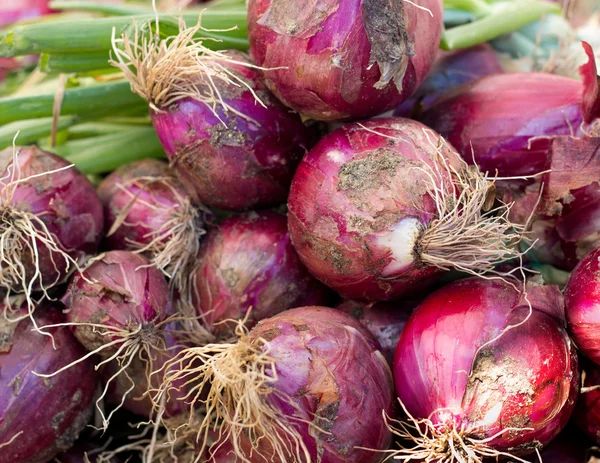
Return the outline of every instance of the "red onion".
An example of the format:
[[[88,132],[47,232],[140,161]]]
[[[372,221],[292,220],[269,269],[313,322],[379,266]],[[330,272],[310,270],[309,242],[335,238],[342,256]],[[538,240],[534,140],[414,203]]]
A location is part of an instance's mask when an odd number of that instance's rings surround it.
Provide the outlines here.
[[[131,82],[132,89],[150,103],[152,121],[168,157],[189,190],[195,193],[203,204],[220,209],[239,210],[273,206],[285,202],[295,168],[312,141],[312,132],[304,126],[300,118],[282,105],[266,90],[260,73],[245,55],[237,51],[225,52],[210,51],[202,45],[202,40],[193,38],[200,25],[182,31],[167,43],[150,38],[147,49],[142,50],[133,47],[127,38],[122,39],[124,49],[118,49],[116,41],[114,52],[118,62],[112,63],[123,71]]]
[[[595,363],[600,364],[600,273],[600,248],[596,248],[579,263],[573,271],[565,288],[566,313],[569,331],[573,340],[579,349]]]
[[[93,186],[80,171],[61,158],[32,146],[20,148],[13,153],[12,148],[0,153],[0,208],[2,220],[0,226],[0,238],[2,242],[0,286],[8,292],[23,292],[27,295],[36,290],[45,290],[65,280],[75,263],[86,255],[95,253],[101,238],[103,226],[102,206]]]
[[[390,302],[368,303],[346,300],[336,308],[354,317],[369,331],[379,344],[380,350],[387,360],[390,365],[393,365],[394,356],[400,335],[408,319],[414,308],[418,305],[420,301],[413,299],[402,299],[404,300]]]
[[[562,297],[557,287],[528,285],[526,296],[504,280],[467,279],[455,282],[431,294],[413,313],[401,335],[394,362],[394,377],[399,398],[415,421],[406,425],[431,434],[430,438],[416,436],[415,448],[398,453],[438,459],[451,458],[451,446],[440,444],[453,438],[458,453],[464,456],[469,449],[480,458],[487,456],[527,455],[547,444],[565,426],[573,409],[578,390],[579,375],[576,352],[566,332]]]
[[[231,217],[209,232],[202,244],[197,260],[198,266],[195,271],[193,299],[196,309],[212,332],[223,337],[232,336],[235,326],[231,323],[222,323],[227,320],[241,320],[246,318],[246,325],[250,328],[259,320],[270,317],[290,308],[307,305],[324,304],[328,301],[329,290],[311,276],[301,262],[290,240],[286,217],[282,214],[272,211],[258,212],[253,212]]]
[[[319,461],[323,463],[378,462],[381,458],[380,450],[386,450],[391,442],[391,435],[384,422],[382,412],[392,413],[393,385],[389,368],[368,331],[353,318],[337,310],[320,307],[305,307],[286,311],[262,321],[247,335],[240,331],[241,337],[236,344],[214,344],[184,351],[176,362],[184,364],[184,370],[170,379],[199,379],[203,382],[194,388],[197,392],[208,386],[208,399],[198,401],[207,406],[207,417],[198,428],[201,436],[209,429],[222,433],[232,442],[237,456],[245,461]],[[367,451],[359,446],[375,450]],[[168,381],[164,389],[169,390]]]
[[[426,79],[411,98],[405,101],[395,110],[394,115],[402,117],[411,117],[418,116],[442,95],[460,85],[488,75],[502,73],[503,69],[497,56],[491,45],[484,43],[470,48],[457,50],[450,52],[440,51]]]
[[[436,56],[442,28],[442,6],[440,0],[422,0],[418,6],[412,3],[375,0],[334,0],[303,2],[292,0],[250,0],[248,4],[248,33],[251,53],[257,65],[266,68],[264,72],[267,85],[283,103],[307,117],[319,120],[335,120],[365,118],[379,114],[395,107],[411,95],[423,81]]]
[[[19,0],[16,2],[12,2],[0,5],[0,29],[18,21],[29,20],[54,12],[49,7],[49,0]]]
[[[547,163],[547,155],[554,136],[563,135],[581,136],[586,129],[582,123],[592,123],[600,114],[595,63],[591,49],[584,42],[590,61],[579,69],[584,82],[544,73],[523,73],[491,75],[459,87],[438,99],[423,115],[421,121],[443,135],[461,154],[468,163],[475,162],[483,171],[496,172],[501,176],[520,176],[536,174],[544,170]]]
[[[110,250],[130,250],[144,253],[151,259],[152,263],[174,281],[180,290],[187,279],[189,268],[198,251],[200,238],[205,233],[204,224],[209,212],[201,206],[194,204],[167,164],[159,160],[148,159],[124,165],[111,174],[99,185],[98,194],[104,206],[107,235],[105,245]]]
[[[36,375],[56,371],[83,355],[84,350],[66,327],[45,329],[52,337],[42,335],[34,330],[31,319],[24,319],[17,323],[9,323],[2,317],[0,321],[1,340],[0,345],[0,400],[0,463],[45,463],[61,451],[68,449],[73,444],[92,416],[93,395],[96,389],[96,378],[91,360],[80,362],[65,373],[49,378],[43,378]],[[41,325],[55,324],[62,321],[62,306],[55,302],[49,302],[36,309],[36,320]]]
[[[104,360],[97,365],[106,364],[113,360],[118,360],[118,370],[106,383],[104,390],[98,402],[105,396],[112,381],[121,374],[125,373],[136,358],[150,364],[149,371],[153,371],[152,362],[156,350],[162,350],[166,348],[161,329],[170,306],[168,284],[160,271],[151,265],[145,257],[126,251],[111,251],[92,260],[82,272],[75,275],[63,300],[67,307],[67,317],[76,337],[90,352],[99,354]],[[108,417],[102,416],[106,427],[113,412]],[[131,388],[136,384],[130,381]]]
[[[302,260],[312,274],[347,298],[365,300],[387,300],[416,291],[430,283],[444,270],[456,268],[478,274],[490,269],[494,263],[516,253],[511,247],[518,239],[518,233],[504,234],[513,227],[505,218],[509,207],[502,205],[491,211],[489,201],[493,199],[494,187],[477,169],[469,168],[460,157],[439,135],[418,122],[399,118],[386,118],[345,126],[324,137],[300,164],[292,185],[289,201],[289,225],[292,241]]]

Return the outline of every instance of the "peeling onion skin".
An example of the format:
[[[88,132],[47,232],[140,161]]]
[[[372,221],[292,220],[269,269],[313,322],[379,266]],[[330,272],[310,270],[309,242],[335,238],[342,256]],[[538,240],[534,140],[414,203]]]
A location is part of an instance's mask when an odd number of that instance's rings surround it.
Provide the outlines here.
[[[8,443],[17,433],[22,432],[11,444],[3,445],[0,454],[0,463],[45,463],[58,453],[71,447],[92,416],[93,401],[97,382],[93,359],[88,359],[75,365],[65,372],[50,378],[41,378],[32,373],[50,374],[83,356],[86,352],[73,336],[68,327],[50,328],[46,330],[53,334],[56,350],[52,347],[52,339],[33,331],[30,319],[24,319],[18,323],[12,336],[12,346],[4,335],[0,347],[0,371],[0,445]],[[63,308],[60,303],[49,302],[35,310],[38,326],[60,323],[64,321],[61,312]],[[7,333],[5,324],[1,322],[3,334]]]
[[[414,169],[424,164],[423,159],[430,159],[435,150],[422,131],[428,129],[418,122],[400,118],[386,118],[367,121],[361,124],[349,124],[325,136],[302,161],[294,178],[288,203],[288,220],[292,241],[302,260],[312,274],[346,298],[371,301],[388,300],[418,291],[435,281],[442,271],[432,266],[419,265],[411,249],[402,249],[410,261],[404,266],[397,262],[395,251],[388,242],[401,244],[412,235],[405,232],[396,237],[394,233],[409,218],[424,228],[436,217],[437,209],[426,188],[424,175]],[[446,156],[451,148],[445,147],[440,150],[451,164],[453,156]],[[386,138],[368,130],[384,134]]]
[[[133,330],[141,325],[149,332],[154,332],[154,325],[164,320],[169,309],[169,287],[162,273],[150,264],[144,256],[127,251],[109,251],[82,271],[82,275],[75,274],[63,299],[67,309],[67,320],[72,323],[97,323],[125,330]],[[90,351],[114,340],[105,338],[97,329],[95,333],[90,326],[74,326],[73,331],[78,340]],[[103,356],[114,352],[119,346],[102,351]]]
[[[600,256],[600,248],[596,248],[583,259],[572,272],[565,288],[566,313],[569,331],[574,342],[581,351],[596,364],[600,364]]]
[[[0,203],[0,208],[7,207],[35,214],[44,224],[53,237],[56,244],[74,260],[96,253],[103,233],[103,215],[102,206],[93,185],[75,166],[45,175],[44,173],[69,166],[69,162],[54,154],[43,151],[34,146],[18,147],[17,161],[19,170],[19,176],[13,176],[14,169],[12,147],[0,153],[0,195],[4,196],[6,192],[12,190],[11,179],[24,179],[38,174],[36,178],[21,182],[14,189],[10,203]],[[50,250],[38,240],[39,266],[44,286],[57,280],[62,282],[67,276],[67,264],[64,257]],[[26,251],[22,257],[28,279],[32,279],[35,272],[35,265],[32,254]],[[40,289],[40,280],[36,279],[34,289]]]
[[[590,390],[589,392],[585,392],[580,393],[573,416],[573,420],[578,427],[596,444],[600,444],[600,390]],[[587,359],[582,358],[582,368],[585,373],[585,380],[583,384],[584,387],[592,387],[600,385],[600,367],[596,364]]]
[[[580,107],[583,89],[581,82],[569,78],[543,73],[515,73],[491,75],[458,87],[438,99],[419,119],[438,132],[454,146],[468,163],[475,163],[485,172],[496,173],[502,177],[531,175],[544,171],[553,135],[581,136],[583,117]]]
[[[398,397],[416,419],[430,416],[434,424],[447,422],[464,428],[466,435],[479,439],[490,438],[508,427],[533,428],[533,431],[507,432],[487,443],[495,450],[508,452],[516,456],[529,454],[552,440],[567,423],[574,407],[579,387],[579,375],[577,354],[564,327],[563,301],[557,287],[528,287],[528,296],[533,308],[530,318],[518,327],[511,328],[493,342],[479,350],[481,346],[499,336],[504,328],[522,322],[529,313],[529,307],[518,291],[508,283],[498,280],[467,279],[452,283],[430,295],[413,313],[401,335],[394,362],[394,375]],[[464,372],[472,371],[470,378]]]
[[[193,302],[198,314],[202,315],[211,332],[219,336],[227,337],[234,334],[235,323],[222,323],[226,319],[243,320],[251,306],[252,310],[246,325],[250,328],[258,321],[294,307],[309,305],[322,305],[327,303],[331,296],[331,291],[312,276],[301,262],[291,242],[285,215],[274,211],[261,211],[232,216],[210,231],[203,241],[197,260],[198,264],[194,276]]]
[[[352,316],[365,326],[379,344],[380,350],[388,362],[392,367],[395,352],[401,332],[406,324],[411,313],[420,301],[412,299],[403,299],[398,301],[389,302],[367,303],[348,300],[337,306],[337,309]]]
[[[423,81],[437,54],[442,28],[442,8],[440,0],[422,0],[418,8],[406,2],[393,3],[392,7],[404,15],[404,27],[399,26],[399,35],[392,38],[395,24],[400,24],[395,11],[386,18],[381,2],[369,0],[310,0],[304,3],[293,0],[250,0],[248,4],[248,33],[251,54],[257,65],[268,69],[264,71],[266,84],[283,103],[308,118],[331,121],[365,118],[377,115],[395,107],[411,95]],[[405,72],[399,71],[397,77],[401,84],[401,92],[392,79],[381,90],[374,87],[381,77],[379,64],[375,62],[371,67],[371,55],[402,56],[401,49],[408,44],[409,51],[413,46],[414,55],[405,57],[408,61]],[[376,30],[374,48],[367,33],[368,23]],[[367,6],[374,11],[365,23]],[[403,33],[407,34],[408,40],[400,38]]]
[[[381,461],[382,455],[377,452],[357,449],[358,446],[376,450],[386,450],[391,443],[391,435],[382,418],[382,410],[392,415],[393,404],[395,400],[391,372],[375,341],[367,330],[350,316],[334,309],[319,307],[304,307],[286,311],[260,322],[249,334],[250,339],[262,338],[267,340],[279,379],[273,386],[279,392],[293,398],[305,420],[314,422],[332,434],[309,432],[307,424],[296,424],[313,459],[317,462],[317,448],[322,447],[322,463],[373,463]],[[268,399],[278,409],[291,416],[296,411],[290,405],[271,394]],[[256,455],[252,462],[265,461]]]
[[[274,98],[266,89],[258,70],[239,65],[222,63],[249,85],[263,102],[266,108],[257,103],[251,91],[243,86],[226,85],[218,80],[214,81],[224,101],[238,112],[244,114],[247,118],[237,115],[231,111],[226,112],[217,101],[216,110],[225,127],[213,113],[211,107],[189,97],[180,100],[159,112],[151,110],[152,121],[172,167],[176,169],[185,186],[201,203],[214,208],[235,211],[276,206],[285,202],[294,170],[304,154],[313,145],[314,135],[312,130],[304,125],[298,115],[292,113]],[[230,52],[231,59],[251,63],[245,55],[238,52]]]

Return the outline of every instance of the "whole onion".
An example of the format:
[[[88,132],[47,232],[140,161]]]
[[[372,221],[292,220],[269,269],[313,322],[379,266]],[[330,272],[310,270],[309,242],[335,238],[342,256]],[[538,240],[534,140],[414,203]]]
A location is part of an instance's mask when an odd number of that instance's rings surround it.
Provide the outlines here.
[[[98,188],[98,194],[104,206],[107,236],[105,240],[106,248],[112,250],[130,250],[145,253],[153,263],[175,282],[178,289],[182,289],[190,266],[198,251],[200,238],[205,232],[204,225],[209,213],[203,206],[194,203],[167,164],[159,160],[148,159],[127,164],[121,167],[105,178]]]
[[[215,344],[187,350],[175,362],[184,364],[184,370],[170,379],[201,379],[202,383],[196,387],[197,392],[208,387],[208,398],[199,400],[207,409],[208,416],[198,428],[201,436],[210,429],[229,438],[238,457],[247,461],[320,461],[324,463],[358,462],[365,463],[381,461],[379,450],[386,450],[391,442],[391,435],[382,417],[382,412],[391,413],[393,402],[393,383],[388,365],[368,331],[353,318],[337,310],[320,307],[305,307],[289,310],[259,322],[256,327],[233,344]],[[164,390],[169,391],[168,382]]]
[[[196,27],[181,30],[178,36],[169,38],[167,42],[151,37],[147,49],[134,48],[126,37],[115,42],[114,50],[116,61],[112,63],[122,70],[131,83],[132,90],[148,101],[153,124],[170,161],[188,190],[207,206],[229,210],[241,210],[274,206],[285,202],[295,167],[312,143],[313,133],[302,122],[299,116],[292,113],[271,95],[266,88],[260,72],[244,54],[236,51],[216,52],[203,47],[201,39],[193,39],[200,27],[199,23]]]
[[[580,136],[592,129],[584,127],[584,123],[592,123],[600,114],[598,106],[598,89],[594,57],[589,50],[590,61],[579,69],[584,82],[568,78],[544,73],[522,73],[490,75],[456,88],[438,99],[423,115],[420,120],[444,136],[459,152],[467,162],[477,164],[481,169],[504,177],[523,176],[536,174],[545,170],[553,136]]]
[[[24,292],[28,294],[33,290],[46,290],[65,280],[77,261],[85,256],[96,252],[102,235],[103,227],[102,206],[93,186],[79,170],[60,157],[33,146],[6,150],[0,153],[0,238],[2,242],[0,288],[8,292]]]
[[[388,2],[377,0],[334,0],[303,2],[292,0],[250,0],[248,4],[248,33],[251,54],[258,66],[263,66],[266,84],[283,103],[307,117],[319,120],[336,120],[365,118],[379,114],[395,107],[411,95],[423,81],[436,56],[442,29],[442,6],[440,0],[423,0],[417,5],[406,2]]]
[[[153,371],[151,360],[156,356],[155,350],[165,350],[166,346],[161,328],[165,322],[166,315],[170,309],[169,288],[163,274],[143,256],[127,251],[110,251],[91,260],[83,271],[74,276],[63,299],[67,309],[67,318],[72,327],[75,336],[85,348],[100,355],[104,360],[99,364],[104,364],[116,359],[118,363],[117,372],[106,381],[104,391],[98,401],[105,396],[112,380],[125,373],[136,358],[150,363],[149,371]],[[110,418],[102,415],[105,428],[108,424]]]
[[[577,354],[566,332],[562,297],[557,287],[528,285],[526,295],[505,280],[468,279],[455,282],[431,294],[413,313],[401,334],[394,362],[394,375],[398,397],[415,421],[406,425],[431,434],[431,439],[422,439],[416,436],[415,448],[405,453],[420,451],[423,458],[443,459],[452,457],[450,446],[439,445],[453,438],[459,455],[471,451],[480,456],[526,455],[545,445],[560,432],[569,419],[577,398],[579,376]]]
[[[97,380],[91,359],[79,363],[65,372],[50,378],[43,378],[35,374],[52,373],[81,357],[85,351],[73,336],[67,327],[57,327],[44,329],[53,337],[43,335],[34,330],[31,319],[24,319],[17,323],[9,323],[2,317],[0,321],[1,340],[0,345],[0,429],[0,463],[44,463],[50,460],[58,453],[69,448],[88,423],[92,415],[93,401]],[[36,309],[36,319],[39,325],[50,325],[62,322],[61,303],[48,302]]]
[[[285,215],[272,211],[246,213],[229,218],[210,231],[204,240],[197,258],[197,267],[194,274],[193,289],[193,300],[197,311],[203,318],[210,331],[222,337],[233,335],[235,323],[223,323],[227,320],[245,320],[246,326],[251,327],[258,321],[293,307],[326,303],[330,294],[328,289],[310,275],[300,260],[291,243]]]
[[[397,301],[389,302],[367,303],[348,300],[337,306],[337,309],[354,317],[369,331],[379,344],[380,350],[387,360],[390,365],[393,365],[394,356],[400,335],[410,315],[415,307],[419,304],[420,300],[414,299],[404,299]]]
[[[565,294],[566,314],[569,331],[574,342],[581,351],[595,363],[600,364],[600,335],[599,331],[600,323],[600,265],[599,261],[600,255],[600,248],[596,248],[585,257],[574,269],[565,288]]]
[[[504,204],[492,209],[494,185],[476,169],[469,168],[456,152],[436,133],[418,122],[399,118],[384,118],[345,126],[324,137],[301,162],[293,181],[288,204],[290,235],[301,259],[312,274],[347,298],[366,300],[387,300],[417,291],[432,282],[445,270],[456,268],[478,274],[490,270],[495,263],[517,252],[511,247],[520,238],[506,218],[509,207]]]
[[[491,74],[502,74],[503,69],[497,56],[491,45],[485,43],[472,47],[448,52],[440,51],[427,77],[411,98],[405,101],[395,110],[394,115],[402,117],[417,117],[442,95],[460,85]]]

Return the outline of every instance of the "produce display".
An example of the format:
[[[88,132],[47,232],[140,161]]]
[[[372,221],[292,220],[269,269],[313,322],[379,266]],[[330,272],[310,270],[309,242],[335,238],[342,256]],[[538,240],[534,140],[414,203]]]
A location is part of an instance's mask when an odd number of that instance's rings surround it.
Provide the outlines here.
[[[600,455],[600,0],[95,0],[15,0],[0,3],[0,463],[382,463],[386,461],[425,463],[595,463]]]

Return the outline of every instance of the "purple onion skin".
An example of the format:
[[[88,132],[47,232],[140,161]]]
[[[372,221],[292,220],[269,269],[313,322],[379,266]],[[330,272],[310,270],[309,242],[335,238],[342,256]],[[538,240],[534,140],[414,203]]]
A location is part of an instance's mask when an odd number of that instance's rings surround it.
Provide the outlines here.
[[[153,159],[147,159],[122,166],[105,178],[98,188],[98,194],[104,206],[105,224],[106,233],[110,230],[118,216],[125,208],[130,207],[124,223],[120,225],[113,234],[105,238],[104,243],[107,249],[116,250],[134,250],[140,247],[131,244],[131,242],[147,245],[156,237],[152,234],[162,229],[181,208],[181,198],[188,197],[186,191],[176,178],[175,174],[165,162]],[[156,181],[131,182],[141,177],[156,179]],[[166,232],[162,241],[166,242],[172,237]]]
[[[102,258],[96,261],[83,270],[82,275],[75,274],[63,299],[67,309],[67,320],[73,323],[99,323],[110,327],[122,329],[134,329],[140,325],[149,330],[157,323],[164,320],[170,304],[168,285],[162,273],[150,264],[146,257],[127,251],[111,251],[104,254]],[[76,337],[88,350],[96,349],[114,339],[107,339],[87,326],[75,326],[73,330]],[[113,346],[115,350],[104,350],[104,354],[115,351],[117,347]]]
[[[442,95],[458,86],[491,74],[499,74],[504,72],[495,52],[489,44],[485,43],[470,48],[456,50],[452,52],[439,52],[438,56],[425,80],[412,97],[404,102],[395,110],[394,115],[401,117],[411,117],[419,114],[428,108]]]
[[[596,248],[583,259],[572,272],[565,288],[566,313],[569,331],[574,342],[581,351],[595,363],[600,365],[600,265],[598,261],[600,257],[600,248]]]
[[[350,315],[359,321],[371,334],[379,344],[380,350],[388,362],[392,367],[395,352],[401,332],[406,324],[411,313],[420,301],[412,299],[403,299],[399,301],[387,302],[369,303],[347,300],[335,308]]]
[[[522,322],[529,313],[529,308],[516,289],[506,282],[497,280],[468,279],[455,282],[431,294],[413,313],[401,334],[394,362],[394,375],[398,396],[415,418],[431,417],[434,424],[449,423],[461,427],[473,438],[488,438],[510,427],[534,429],[515,433],[506,432],[488,443],[495,449],[517,455],[525,455],[546,444],[560,432],[569,419],[577,398],[579,376],[577,355],[565,329],[562,299],[557,287],[528,287],[528,296],[533,308],[530,318],[518,327],[512,328],[479,351],[481,346],[499,336],[504,328]],[[471,377],[456,372],[470,372],[473,364]]]
[[[485,172],[498,172],[499,176],[521,176],[535,174],[545,170],[548,154],[552,141],[551,136],[568,135],[580,136],[583,118],[580,106],[583,87],[579,81],[549,74],[535,73],[517,73],[509,74],[491,75],[458,87],[438,99],[419,119],[445,137],[459,152],[468,163],[475,163]]]
[[[208,233],[202,243],[194,278],[195,286],[193,297],[195,307],[214,334],[227,336],[233,334],[234,324],[218,323],[230,319],[243,320],[251,306],[252,310],[246,326],[252,327],[258,321],[294,307],[327,303],[331,295],[330,290],[311,276],[300,260],[291,242],[285,215],[272,211],[263,211],[236,215],[224,221]]]
[[[294,398],[303,419],[316,424],[331,434],[326,434],[310,431],[307,424],[296,424],[313,459],[317,461],[317,449],[322,452],[321,463],[378,463],[383,455],[377,452],[362,450],[355,447],[364,447],[376,450],[388,449],[391,442],[391,435],[382,418],[382,410],[391,415],[395,400],[391,373],[385,359],[377,348],[376,342],[365,328],[352,317],[337,310],[321,307],[304,307],[286,311],[268,319],[262,320],[250,333],[250,339],[267,339],[271,354],[274,358],[278,381],[272,385],[279,392]],[[297,410],[272,394],[269,398],[273,406],[292,416]],[[255,455],[256,461],[266,461]]]
[[[63,373],[50,378],[42,378],[31,373],[50,374],[77,360],[86,353],[67,327],[46,329],[53,335],[56,351],[52,345],[52,338],[32,331],[33,326],[29,318],[18,322],[10,340],[10,332],[2,328],[3,334],[0,349],[0,427],[0,444],[7,444],[16,434],[21,433],[11,444],[3,445],[0,455],[0,463],[45,463],[58,453],[71,447],[92,416],[93,399],[96,387],[96,376],[91,359],[78,363]],[[39,326],[63,322],[61,303],[48,303],[36,309],[36,320]]]
[[[424,0],[418,4],[422,9],[403,3],[404,25],[387,23],[383,7],[370,0],[313,0],[309,2],[262,0],[250,0],[248,4],[248,33],[251,53],[257,65],[268,69],[264,72],[267,85],[283,103],[309,118],[329,121],[365,118],[377,115],[395,107],[411,95],[423,81],[436,56],[441,34],[442,9],[440,0]],[[381,77],[379,64],[375,62],[378,55],[390,59],[392,53],[398,52],[402,33],[406,33],[409,46],[413,46],[414,56],[409,56],[406,71],[397,77],[403,90],[399,91],[393,80],[378,89],[374,87]],[[377,31],[371,38],[367,31],[372,25]],[[401,9],[398,3],[388,9]],[[394,12],[388,12],[393,18]],[[390,33],[381,33],[382,29]]]
[[[211,107],[190,98],[185,98],[171,105],[162,112],[151,111],[154,126],[171,163],[188,189],[195,194],[201,203],[211,207],[227,210],[242,210],[275,206],[285,202],[296,166],[306,152],[312,145],[314,136],[311,130],[304,126],[299,116],[292,113],[275,99],[266,89],[260,71],[230,63],[228,70],[240,77],[254,90],[266,107],[257,104],[251,91],[242,86],[236,87],[215,82],[226,104],[256,122],[230,112],[225,112],[218,104],[216,110],[225,127],[213,113]],[[231,57],[242,62],[251,63],[246,56],[232,51]]]
[[[600,444],[600,390],[591,390],[587,392],[580,393],[573,416],[573,420],[578,427],[596,444]],[[600,385],[600,367],[586,358],[582,358],[582,366],[585,373],[584,387],[592,387]]]
[[[398,264],[393,250],[386,242],[395,241],[394,228],[408,218],[416,218],[424,229],[436,216],[437,208],[425,188],[426,180],[415,168],[424,165],[426,159],[431,159],[434,148],[423,133],[427,128],[418,122],[400,118],[383,118],[345,126],[324,137],[302,161],[293,181],[288,204],[288,216],[291,239],[303,262],[313,275],[346,298],[373,301],[394,299],[418,291],[433,282],[442,272],[436,268],[414,262],[402,267]],[[454,163],[448,147],[444,147],[441,151],[449,163]]]
[[[14,168],[11,148],[0,153],[0,167],[3,171],[0,175],[0,195],[4,196],[12,179],[39,176],[18,184],[14,189],[10,203],[2,202],[2,207],[8,207],[35,214],[43,223],[55,239],[57,245],[74,259],[93,254],[97,251],[103,233],[103,215],[101,203],[93,186],[85,176],[75,167],[43,175],[44,173],[69,166],[69,162],[51,153],[45,152],[34,146],[20,147],[17,159],[20,176],[12,175]],[[66,260],[60,255],[51,251],[38,240],[39,268],[42,275],[42,282],[47,283],[66,278]],[[23,261],[28,279],[33,277],[36,271],[33,256],[29,254],[23,254]],[[38,278],[34,289],[40,289]]]
[[[593,444],[589,441],[575,428],[569,425],[564,431],[545,448],[541,454],[543,463],[592,463],[597,460],[588,460],[588,450]],[[576,416],[577,408],[573,415]]]

